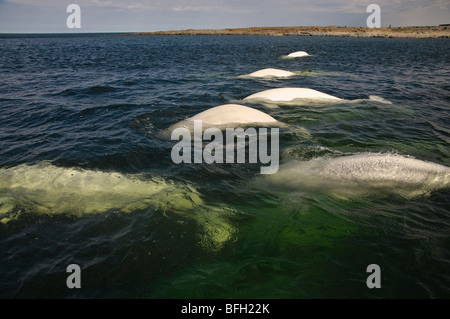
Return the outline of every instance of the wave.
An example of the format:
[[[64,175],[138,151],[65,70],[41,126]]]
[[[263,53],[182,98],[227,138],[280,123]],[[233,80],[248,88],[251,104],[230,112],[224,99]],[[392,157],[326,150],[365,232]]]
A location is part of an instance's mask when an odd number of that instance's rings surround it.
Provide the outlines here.
[[[91,87],[83,88],[74,88],[66,89],[62,91],[55,94],[53,95],[58,96],[64,96],[85,95],[95,95],[107,93],[115,92],[119,89],[111,86],[89,86]]]

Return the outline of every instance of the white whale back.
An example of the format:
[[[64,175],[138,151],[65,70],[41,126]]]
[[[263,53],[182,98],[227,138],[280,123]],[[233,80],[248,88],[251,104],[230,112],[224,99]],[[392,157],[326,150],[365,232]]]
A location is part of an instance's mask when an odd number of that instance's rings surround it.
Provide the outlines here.
[[[317,100],[327,100],[338,101],[343,100],[337,97],[308,88],[277,88],[263,91],[256,93],[244,98],[244,101],[255,101],[282,102],[290,102],[298,99]]]
[[[295,51],[297,52],[293,52],[287,55],[289,57],[294,57],[292,58],[299,57],[309,56],[309,54],[307,52],[303,51]]]
[[[396,194],[408,198],[429,193],[430,191],[442,188],[450,187],[450,168],[445,166],[395,154],[364,153],[356,155],[333,158],[318,158],[308,161],[292,161],[281,165],[277,174],[257,178],[257,183],[264,188],[291,191],[316,191],[339,197],[349,197],[376,194]]]
[[[233,123],[238,124],[263,123],[276,123],[277,120],[265,113],[256,109],[241,105],[235,104],[227,104],[225,105],[217,106],[202,112],[188,119],[188,121],[200,120],[206,125],[219,125],[219,126]]]
[[[226,104],[211,108],[195,115],[185,120],[183,120],[169,127],[165,132],[163,136],[164,137],[170,136],[170,133],[175,129],[179,127],[184,127],[193,130],[194,126],[194,121],[201,121],[203,127],[215,127],[219,128],[228,127],[235,127],[241,125],[271,125],[282,124],[269,115],[256,109],[241,105],[235,104]]]
[[[279,69],[270,68],[266,68],[266,69],[259,70],[249,74],[249,76],[254,77],[288,77],[293,76],[296,74],[292,72]]]
[[[171,139],[172,132],[176,129],[181,128],[185,128],[193,133],[196,121],[201,121],[202,130],[210,127],[219,129],[232,128],[243,126],[263,126],[267,127],[280,126],[284,126],[284,124],[267,114],[259,110],[242,105],[234,104],[225,104],[208,109],[184,120],[182,120],[172,125],[158,134],[161,139],[167,140]]]

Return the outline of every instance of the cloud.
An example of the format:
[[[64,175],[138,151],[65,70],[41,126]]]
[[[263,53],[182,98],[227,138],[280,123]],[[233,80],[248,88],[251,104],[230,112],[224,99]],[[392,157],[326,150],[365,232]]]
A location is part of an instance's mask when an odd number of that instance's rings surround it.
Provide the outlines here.
[[[190,8],[196,11],[209,11],[214,8],[217,9],[225,5],[226,1],[214,0],[150,0],[152,1],[144,0],[131,0],[127,1],[109,0],[67,0],[66,6],[72,3],[78,4],[81,7],[91,7],[115,9],[128,9],[161,10],[170,10],[173,8]],[[5,1],[17,4],[35,6],[61,5],[61,0],[0,0],[0,2]]]
[[[84,32],[137,31],[151,31],[196,28],[219,28],[255,26],[329,25],[365,26],[367,15],[366,9],[369,4],[376,3],[381,7],[381,26],[422,25],[434,25],[450,22],[450,1],[446,0],[299,0],[130,0],[126,1],[108,0],[0,0],[0,32],[25,32],[67,32],[65,22],[67,15],[65,8],[72,3],[80,5],[82,13],[82,27]]]
[[[322,12],[331,14],[336,13],[364,13],[368,5],[372,3],[378,4],[384,11],[401,15],[410,12],[418,12],[423,10],[437,12],[442,10],[449,14],[450,6],[450,1],[446,0],[341,0],[225,0],[130,0],[126,1],[112,0],[67,0],[67,4],[74,3],[86,7],[153,10],[160,11],[167,10],[180,11],[199,11],[210,12],[214,11],[231,12],[260,12],[266,10],[285,11],[298,10],[304,12]],[[0,4],[4,2],[37,6],[56,5],[61,5],[61,0],[0,0]]]

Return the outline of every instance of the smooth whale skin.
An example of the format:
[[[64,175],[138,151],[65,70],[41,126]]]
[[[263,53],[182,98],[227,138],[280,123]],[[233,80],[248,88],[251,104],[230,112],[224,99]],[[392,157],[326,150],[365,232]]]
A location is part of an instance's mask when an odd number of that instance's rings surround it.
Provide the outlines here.
[[[241,105],[235,104],[226,104],[211,108],[195,115],[185,120],[183,120],[171,126],[162,134],[162,138],[168,139],[173,130],[179,127],[183,127],[192,131],[194,128],[194,121],[202,121],[202,128],[212,127],[221,128],[253,125],[258,126],[264,125],[265,126],[272,126],[283,124],[269,115],[256,109]]]
[[[278,122],[278,121],[269,115],[265,113],[255,109],[246,106],[235,104],[226,104],[209,109],[198,114],[188,119],[188,121],[200,120],[206,125],[217,125],[219,126],[229,124],[239,124],[262,123],[269,123],[274,124]]]
[[[207,206],[193,186],[186,184],[177,183],[158,177],[150,177],[137,174],[123,174],[116,172],[108,172],[56,166],[47,162],[43,162],[32,165],[21,165],[9,168],[0,169],[0,223],[6,223],[18,218],[20,214],[27,212],[36,214],[51,215],[66,214],[74,216],[79,216],[109,212],[126,213],[151,207],[166,213],[173,213],[193,220],[199,224],[204,230],[201,241],[215,247],[219,247],[230,238],[235,229],[223,217],[224,210]]]
[[[177,122],[159,133],[159,138],[166,140],[170,140],[173,131],[178,128],[184,128],[193,133],[195,121],[201,121],[202,130],[210,127],[219,129],[240,127],[257,126],[271,127],[275,126],[280,127],[285,127],[284,123],[278,121],[269,115],[259,110],[242,105],[236,104],[225,104],[208,109],[182,121]]]
[[[256,101],[279,102],[291,102],[299,99],[314,100],[322,100],[339,101],[343,100],[337,97],[308,88],[278,88],[276,89],[271,89],[259,92],[246,97],[243,101]]]
[[[318,158],[307,161],[292,161],[281,165],[277,174],[257,177],[254,182],[263,189],[291,192],[313,191],[345,199],[361,196],[366,196],[395,194],[407,198],[428,194],[434,190],[450,187],[450,168],[445,166],[395,154],[369,153],[363,153],[355,155],[332,158]]]
[[[296,74],[292,72],[279,69],[270,68],[266,68],[249,74],[249,76],[254,77],[288,77],[296,75]]]
[[[309,54],[307,52],[303,51],[295,51],[297,52],[293,52],[287,55],[289,57],[294,57],[292,58],[299,57],[309,56]]]

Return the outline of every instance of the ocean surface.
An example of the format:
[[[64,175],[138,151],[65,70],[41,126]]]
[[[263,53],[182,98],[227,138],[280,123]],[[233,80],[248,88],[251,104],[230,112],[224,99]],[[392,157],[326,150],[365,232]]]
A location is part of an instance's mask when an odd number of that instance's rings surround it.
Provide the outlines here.
[[[446,39],[391,39],[369,38],[233,36],[128,36],[113,34],[78,35],[0,35],[0,298],[433,298],[450,298],[450,192],[448,178],[444,187],[406,197],[391,192],[335,197],[316,188],[296,190],[259,187],[259,164],[173,163],[170,153],[176,142],[161,136],[171,125],[213,107],[227,103],[244,104],[264,112],[285,124],[279,134],[280,163],[372,153],[398,155],[450,167],[450,41]],[[314,103],[303,105],[268,105],[242,103],[243,98],[263,90],[285,87],[311,88],[344,99],[342,103]],[[241,76],[265,68],[279,68],[297,73],[285,79],[266,78],[258,79]],[[68,289],[68,265],[79,264],[81,271],[81,288]],[[379,265],[381,288],[368,288],[368,265]],[[285,59],[288,53],[301,50],[311,54],[307,58]],[[285,182],[299,178],[293,173]]]

